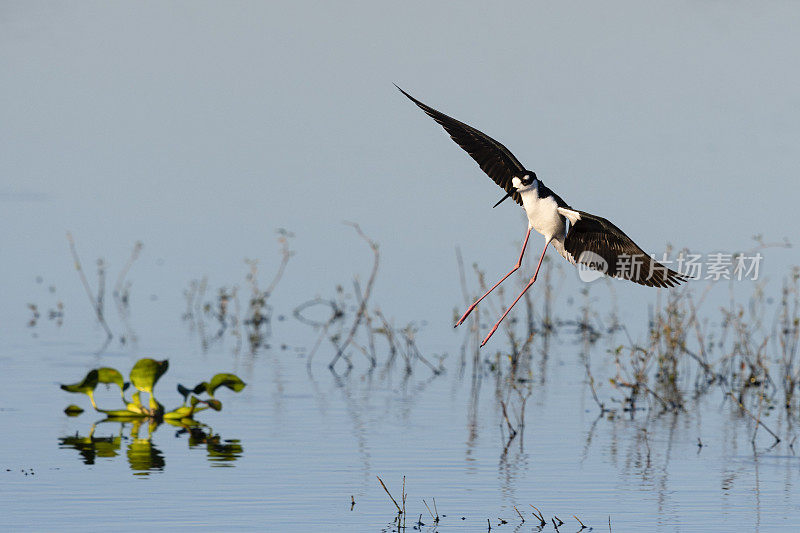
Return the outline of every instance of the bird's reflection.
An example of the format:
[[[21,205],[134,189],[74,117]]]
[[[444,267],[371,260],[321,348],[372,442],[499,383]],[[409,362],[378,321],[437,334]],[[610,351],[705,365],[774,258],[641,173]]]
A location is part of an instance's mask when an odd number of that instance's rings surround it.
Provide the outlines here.
[[[161,424],[153,419],[138,418],[134,419],[106,419],[93,424],[87,434],[83,436],[79,433],[59,438],[59,449],[76,449],[85,465],[94,465],[98,457],[103,458],[113,458],[123,454],[123,450],[134,475],[147,476],[152,472],[163,471],[167,463],[164,454],[156,445],[153,436]],[[233,467],[235,461],[243,455],[243,446],[238,439],[224,439],[209,427],[195,421],[185,420],[165,420],[164,422],[178,428],[174,435],[178,438],[188,435],[188,445],[190,450],[205,449],[209,463],[216,467]],[[96,430],[101,424],[119,424],[117,435],[107,436],[95,436]]]

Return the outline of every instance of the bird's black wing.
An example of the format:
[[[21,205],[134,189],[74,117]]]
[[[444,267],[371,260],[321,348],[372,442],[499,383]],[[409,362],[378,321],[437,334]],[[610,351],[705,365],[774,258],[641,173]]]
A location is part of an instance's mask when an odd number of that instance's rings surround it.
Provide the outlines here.
[[[422,103],[397,86],[401,92],[444,128],[454,141],[466,151],[478,164],[483,171],[512,197],[521,206],[522,200],[520,195],[512,185],[512,178],[525,172],[525,168],[505,146],[476,129],[442,113]]]
[[[580,217],[573,222],[565,239],[565,248],[575,262],[590,265],[595,258],[585,252],[596,254],[604,260],[607,275],[632,281],[641,285],[659,287],[672,287],[686,281],[687,277],[655,261],[630,239],[626,234],[607,219],[584,212],[571,209],[561,213],[568,216],[577,213]]]

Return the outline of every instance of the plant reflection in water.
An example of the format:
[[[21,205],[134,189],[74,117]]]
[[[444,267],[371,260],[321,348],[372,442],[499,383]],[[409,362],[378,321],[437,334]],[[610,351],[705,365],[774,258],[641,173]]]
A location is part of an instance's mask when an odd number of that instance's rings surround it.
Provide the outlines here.
[[[132,418],[128,420],[117,418],[108,419],[93,424],[85,437],[77,434],[59,438],[59,449],[74,449],[78,451],[84,464],[95,465],[97,458],[113,458],[122,454],[123,443],[130,468],[136,476],[146,476],[153,471],[163,471],[166,465],[164,454],[153,441],[153,435],[162,423],[150,418]],[[177,427],[176,437],[188,436],[188,445],[191,450],[205,448],[208,460],[213,467],[232,467],[234,462],[243,455],[243,447],[239,439],[224,439],[207,425],[189,419],[177,420],[165,419],[164,423]],[[107,423],[119,423],[119,430],[116,435],[106,436],[94,436],[98,425]],[[143,426],[146,426],[147,434],[143,435]],[[129,430],[126,436],[126,426]]]

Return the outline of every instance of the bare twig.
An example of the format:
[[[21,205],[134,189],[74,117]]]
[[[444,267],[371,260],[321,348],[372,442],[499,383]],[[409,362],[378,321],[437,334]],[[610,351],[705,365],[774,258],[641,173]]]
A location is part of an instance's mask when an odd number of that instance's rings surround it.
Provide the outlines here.
[[[517,435],[517,431],[510,422],[507,412],[505,401],[501,400],[501,404],[503,416],[508,428],[510,435],[509,441],[513,439]]]
[[[433,513],[428,505],[425,500],[424,498],[423,500],[422,500],[431,517],[434,521],[434,522],[438,521],[438,518],[434,517]]]
[[[81,264],[81,262],[76,249],[74,240],[70,232],[67,232],[67,238],[72,256],[74,261],[75,267],[79,274],[80,279],[95,312],[97,320],[104,329],[107,335],[107,340],[111,340],[113,335],[104,317],[103,309],[100,305],[100,299],[95,299],[91,288],[89,284]]]
[[[284,273],[289,260],[295,253],[290,250],[288,242],[292,234],[282,229],[278,231],[279,236],[278,241],[281,245],[281,261],[275,275],[267,288],[264,292],[266,296],[271,295]]]
[[[590,369],[589,365],[588,356],[585,362],[585,367],[587,375],[589,382],[590,388],[593,398],[598,405],[601,411],[601,417],[607,410],[603,403],[599,399],[596,392],[595,385],[595,381]]]
[[[778,436],[757,417],[752,414],[734,395],[732,392],[728,392],[728,394],[739,407],[745,413],[759,425],[762,427],[775,439],[776,443],[780,442],[781,440]]]
[[[373,368],[377,365],[377,361],[374,340],[374,331],[372,325],[372,318],[366,307],[366,303],[363,298],[358,280],[353,280],[354,290],[359,306],[359,308],[364,307],[364,315],[365,327],[367,332],[370,351],[368,352],[370,353],[364,352],[370,363],[370,367]]]
[[[141,241],[137,241],[134,245],[134,247],[128,260],[119,274],[114,287],[114,296],[117,297],[121,296],[124,281],[133,264],[138,257],[143,247],[143,243]]]
[[[535,511],[531,513],[540,521],[540,526],[543,527],[546,525],[546,521],[544,520],[543,515],[539,509],[531,504],[529,504],[534,510]]]
[[[406,476],[403,476],[403,482],[401,491],[402,507],[402,511],[405,516],[405,509],[406,497],[405,488]]]
[[[377,243],[369,239],[363,232],[358,224],[350,222],[345,223],[351,225],[362,239],[365,240],[373,252],[374,258],[373,268],[366,286],[361,304],[349,333],[345,340],[339,347],[335,356],[329,365],[330,369],[334,367],[339,358],[343,356],[343,353],[354,337],[364,317],[377,273],[380,259],[379,248]],[[374,360],[370,363],[374,368]]]
[[[388,490],[381,478],[378,476],[376,476],[381,485],[387,494],[395,505],[398,511],[398,515],[403,513],[403,511],[398,504],[391,494]]]
[[[136,335],[129,322],[129,293],[130,283],[125,287],[124,285],[125,279],[133,264],[138,257],[143,247],[142,241],[137,241],[134,246],[130,256],[128,260],[119,274],[112,293],[116,306],[117,312],[126,330],[128,339],[135,343],[136,341]]]

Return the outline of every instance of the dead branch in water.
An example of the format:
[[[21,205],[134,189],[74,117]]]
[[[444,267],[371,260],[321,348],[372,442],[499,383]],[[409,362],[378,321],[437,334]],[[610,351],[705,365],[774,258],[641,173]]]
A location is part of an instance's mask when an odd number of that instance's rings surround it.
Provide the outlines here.
[[[66,234],[70,249],[74,262],[75,267],[78,272],[81,281],[84,287],[86,293],[95,312],[96,318],[107,334],[107,342],[113,339],[113,335],[104,317],[103,303],[102,296],[105,287],[99,287],[98,292],[98,298],[95,297],[87,279],[77,252],[74,240],[70,231]],[[99,283],[103,284],[103,275],[101,274]]]
[[[294,235],[283,229],[279,229],[278,232],[279,236],[278,241],[281,246],[281,262],[279,265],[275,275],[270,283],[264,293],[268,297],[273,292],[283,275],[290,258],[294,255],[294,252],[289,249],[289,238]]]
[[[378,244],[367,237],[363,232],[358,224],[350,222],[345,222],[345,224],[352,226],[361,238],[366,241],[373,253],[374,259],[373,267],[363,295],[363,297],[352,326],[347,337],[342,344],[338,347],[338,351],[329,365],[329,368],[333,368],[338,360],[343,356],[346,349],[352,341],[366,314],[367,306],[372,290],[379,266],[380,257]],[[376,366],[374,359],[370,361],[372,367]]]
[[[732,392],[728,392],[728,394],[744,413],[745,413],[758,425],[762,426],[775,440],[778,444],[781,440],[775,432],[774,432],[760,420],[760,417],[757,417],[750,412],[735,396]]]
[[[138,258],[143,246],[142,241],[137,241],[134,245],[131,255],[119,274],[112,293],[116,306],[117,312],[126,330],[126,335],[120,340],[129,340],[135,344],[137,337],[129,322],[130,308],[130,282],[125,284],[126,277],[134,263]]]
[[[379,476],[376,476],[376,477],[387,494],[395,505],[398,511],[398,515],[403,513],[403,511],[398,504],[391,494],[382,480]],[[405,481],[405,476],[404,479]]]

